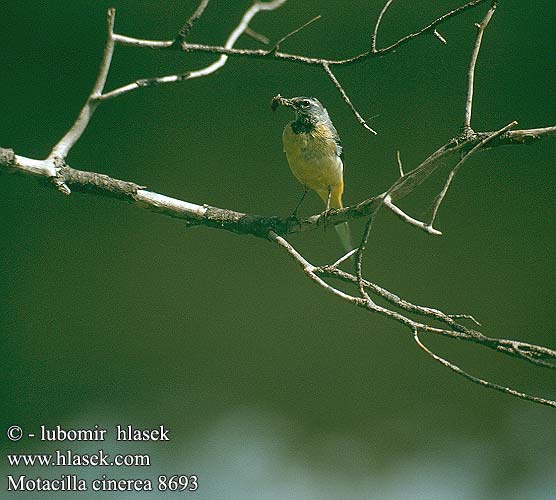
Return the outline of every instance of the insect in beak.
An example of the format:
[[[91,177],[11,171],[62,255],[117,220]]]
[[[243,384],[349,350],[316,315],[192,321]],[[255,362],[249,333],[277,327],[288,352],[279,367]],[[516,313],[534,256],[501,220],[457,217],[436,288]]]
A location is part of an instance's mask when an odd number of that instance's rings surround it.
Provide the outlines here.
[[[289,99],[283,97],[279,94],[272,98],[271,109],[276,112],[277,107],[280,105],[293,108],[295,109],[293,102]]]

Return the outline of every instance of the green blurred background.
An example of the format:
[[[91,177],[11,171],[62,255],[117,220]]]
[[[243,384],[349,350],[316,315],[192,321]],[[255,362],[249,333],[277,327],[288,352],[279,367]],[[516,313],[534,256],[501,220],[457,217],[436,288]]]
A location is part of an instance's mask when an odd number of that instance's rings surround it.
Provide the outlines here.
[[[283,252],[265,241],[205,228],[185,229],[183,223],[134,208],[118,201],[80,194],[65,197],[27,177],[0,176],[0,238],[1,426],[2,474],[54,477],[70,473],[81,477],[152,478],[159,474],[198,473],[202,499],[550,499],[556,490],[556,412],[470,384],[425,356],[400,325],[351,307],[313,286]],[[282,127],[292,116],[285,110],[269,111],[274,94],[316,96],[325,104],[343,140],[346,170],[346,204],[354,203],[384,190],[397,178],[396,149],[408,170],[459,131],[463,118],[467,69],[477,23],[486,11],[486,4],[441,26],[448,46],[427,35],[385,57],[336,71],[354,103],[380,135],[373,137],[359,125],[321,69],[268,60],[233,59],[215,75],[175,85],[141,90],[101,106],[68,160],[72,167],[106,173],[191,202],[268,215],[288,215],[302,191],[289,172],[281,144]],[[365,264],[369,278],[414,302],[477,316],[486,334],[555,346],[554,225],[554,140],[528,146],[500,148],[476,155],[459,174],[437,220],[444,237],[433,238],[383,212],[377,223]],[[32,158],[42,158],[70,126],[93,85],[104,45],[106,8],[117,7],[116,32],[147,38],[170,39],[196,6],[197,1],[50,1],[5,2],[0,33],[0,145]],[[478,64],[473,126],[478,130],[497,130],[515,118],[523,128],[553,125],[556,106],[555,15],[552,1],[527,2],[504,0],[487,31]],[[5,429],[13,423],[35,433],[40,424],[73,428],[164,425],[171,429],[171,443],[116,443],[111,439],[100,447],[111,453],[151,453],[152,466],[146,469],[75,469],[7,468],[5,453],[46,453],[70,447],[78,452],[95,451],[100,445],[6,441]],[[365,49],[383,0],[327,1],[305,0],[256,17],[251,26],[274,41],[319,13],[322,19],[283,44],[282,50],[315,56],[344,57]],[[430,346],[477,375],[539,395],[556,397],[554,374],[469,345],[426,337]],[[195,69],[210,63],[215,57],[117,47],[107,88],[139,78]],[[385,18],[378,44],[390,42],[462,2],[395,2]],[[189,40],[220,45],[251,2],[213,0]],[[330,262],[341,252],[332,231],[293,236],[291,240],[314,264]],[[401,204],[416,217],[425,217],[443,179],[439,174]],[[160,498],[155,492],[103,494],[116,498]],[[301,212],[318,213],[321,201],[311,194]],[[49,493],[48,498],[98,498],[90,493]],[[256,41],[243,36],[237,46],[259,47]]]

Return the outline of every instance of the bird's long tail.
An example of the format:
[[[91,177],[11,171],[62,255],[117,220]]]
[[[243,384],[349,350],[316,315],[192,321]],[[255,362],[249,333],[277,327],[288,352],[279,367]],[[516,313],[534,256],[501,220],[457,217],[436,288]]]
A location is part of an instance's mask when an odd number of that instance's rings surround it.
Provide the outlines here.
[[[346,222],[335,225],[334,227],[336,231],[339,238],[341,244],[343,248],[346,253],[350,252],[354,247],[349,226],[347,222]]]
[[[354,247],[349,226],[347,222],[346,222],[335,225],[334,227],[337,233],[343,249],[346,253],[350,252]],[[342,198],[343,190],[343,182],[332,189],[330,199],[330,208],[335,208],[339,209],[343,208]],[[326,205],[328,202],[328,191],[318,192]]]

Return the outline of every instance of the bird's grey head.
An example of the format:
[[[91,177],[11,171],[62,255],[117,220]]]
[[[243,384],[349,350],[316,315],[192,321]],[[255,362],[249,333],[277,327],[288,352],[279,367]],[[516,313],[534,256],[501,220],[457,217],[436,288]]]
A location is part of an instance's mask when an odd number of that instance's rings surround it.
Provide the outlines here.
[[[280,105],[291,108],[296,112],[296,121],[300,123],[305,123],[313,125],[320,122],[330,123],[330,119],[328,113],[319,100],[313,97],[302,97],[284,98],[279,94],[272,99],[272,109],[275,110]]]
[[[291,108],[296,111],[296,115],[299,117],[318,117],[319,115],[328,114],[322,105],[319,100],[313,97],[308,97],[300,96],[302,97],[285,98],[278,94],[278,95],[273,98],[272,103],[272,109],[275,110],[279,104],[280,105]]]

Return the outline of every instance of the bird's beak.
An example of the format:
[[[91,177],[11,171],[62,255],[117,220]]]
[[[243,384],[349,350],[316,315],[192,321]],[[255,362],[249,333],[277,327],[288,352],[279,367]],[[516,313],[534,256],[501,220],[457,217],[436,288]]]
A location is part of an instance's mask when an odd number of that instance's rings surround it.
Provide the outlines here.
[[[295,107],[293,101],[289,99],[283,97],[279,94],[273,97],[271,107],[273,111],[275,111],[279,105],[290,107],[294,109],[295,109]]]

